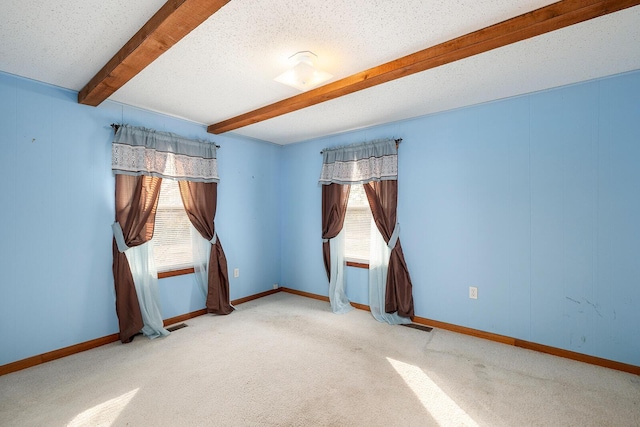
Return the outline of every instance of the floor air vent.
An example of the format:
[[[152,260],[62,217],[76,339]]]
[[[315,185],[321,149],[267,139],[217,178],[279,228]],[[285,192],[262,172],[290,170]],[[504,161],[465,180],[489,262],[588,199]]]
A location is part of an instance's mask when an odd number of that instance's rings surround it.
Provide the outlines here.
[[[166,328],[168,331],[173,332],[180,329],[187,327],[188,325],[184,323],[180,323]]]
[[[433,328],[426,326],[412,323],[410,324],[402,324],[402,326],[403,326],[424,331],[427,332],[431,332]]]

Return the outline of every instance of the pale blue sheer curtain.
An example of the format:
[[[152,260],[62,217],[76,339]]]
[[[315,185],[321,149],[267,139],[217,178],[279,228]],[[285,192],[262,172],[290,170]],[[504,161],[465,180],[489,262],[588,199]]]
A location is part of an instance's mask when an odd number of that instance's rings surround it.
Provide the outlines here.
[[[323,163],[319,181],[321,185],[339,184],[344,185],[362,184],[374,181],[397,181],[398,170],[397,151],[397,141],[392,139],[384,139],[322,150]],[[392,324],[400,324],[411,323],[410,317],[400,317],[397,312],[387,313],[385,309],[385,297],[389,263],[393,247],[396,243],[397,235],[392,236],[392,249],[388,246],[374,222],[372,222],[370,245],[369,276],[369,303],[372,314],[376,320]],[[330,240],[331,262],[330,289],[329,297],[334,312],[346,312],[352,308],[345,294],[346,285],[344,271],[344,230],[335,238]]]
[[[142,175],[171,179],[210,183],[219,183],[217,167],[216,145],[207,141],[188,139],[172,133],[125,125],[118,125],[112,145],[112,173],[137,176]],[[150,339],[168,335],[169,331],[164,328],[159,299],[157,272],[153,255],[153,246],[149,242],[130,248],[125,244],[121,226],[117,221],[113,226],[114,235],[119,251],[126,254],[139,303],[143,325],[141,332]],[[206,249],[201,249],[200,245],[194,245],[199,249],[198,262],[196,266],[196,277],[205,296],[207,292],[207,267],[211,243],[199,237],[205,242]]]
[[[194,267],[194,276],[197,284],[205,299],[206,299],[208,291],[208,266],[211,248],[211,242],[202,237],[202,235],[191,225],[192,248],[192,252]]]
[[[391,250],[383,238],[374,221],[371,221],[370,240],[369,275],[369,305],[371,313],[376,320],[392,324],[411,324],[411,319],[399,316],[397,312],[393,313],[385,313],[385,301],[386,285],[389,261],[391,254]]]
[[[322,151],[323,163],[319,180],[319,184],[324,185],[338,184],[343,185],[362,184],[373,180],[379,181],[397,179],[397,149],[395,140],[385,139],[339,147],[329,148]],[[344,227],[336,237],[330,239],[330,265],[329,296],[331,307],[334,313],[345,313],[353,309],[346,295],[346,284],[344,250],[345,232]]]
[[[159,297],[157,271],[153,254],[153,246],[151,242],[147,242],[138,246],[128,248],[125,252],[131,271],[135,286],[136,293],[139,301],[141,313],[144,325],[141,331],[148,338],[152,339],[171,334],[164,327],[159,301]]]
[[[344,227],[335,238],[330,239],[331,270],[329,288],[329,294],[330,304],[333,312],[337,314],[344,314],[354,309],[350,304],[346,294],[346,281],[344,271],[345,263],[344,252],[345,232]]]

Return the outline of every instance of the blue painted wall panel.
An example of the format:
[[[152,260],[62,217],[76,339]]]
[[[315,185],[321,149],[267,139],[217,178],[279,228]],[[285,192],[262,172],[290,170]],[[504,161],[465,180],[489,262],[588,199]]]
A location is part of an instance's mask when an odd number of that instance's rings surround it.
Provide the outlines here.
[[[367,269],[348,267],[345,271],[345,276],[347,284],[347,297],[353,302],[365,305],[369,305],[368,271]]]
[[[530,219],[530,201],[528,195],[520,190],[529,183],[528,152],[528,124],[529,106],[526,98],[517,98],[503,102],[490,104],[475,111],[478,125],[475,140],[474,162],[476,175],[473,181],[477,188],[471,203],[476,206],[472,215],[477,217],[476,230],[478,237],[470,262],[473,267],[469,285],[477,286],[482,293],[477,301],[467,300],[480,309],[473,321],[474,327],[507,335],[527,336],[528,317],[522,315],[528,312],[530,302],[527,290],[530,235],[527,230]]]
[[[599,354],[606,358],[619,358],[620,354],[637,365],[640,352],[640,331],[637,327],[640,317],[638,306],[640,299],[640,229],[640,200],[638,196],[640,185],[640,170],[638,166],[640,158],[640,79],[637,72],[615,78],[602,80],[599,89],[600,104],[598,121],[599,127],[599,157],[597,231],[596,285],[593,291],[593,299],[587,308],[595,320],[593,334],[597,336]]]
[[[636,365],[640,365],[640,335],[635,326],[640,320],[640,311],[632,307],[639,301],[640,255],[640,200],[637,196],[640,185],[640,71],[604,79],[300,143],[284,147],[282,171],[282,203],[286,210],[282,238],[282,277],[287,286],[326,296],[327,288],[319,244],[320,192],[316,184],[322,161],[318,153],[322,148],[385,137],[404,137],[399,152],[399,217],[402,244],[413,282],[416,315]],[[348,295],[356,296],[366,285],[366,274],[348,272]],[[468,299],[468,286],[478,286],[479,300]]]
[[[237,279],[231,278],[231,297],[235,299],[267,290],[280,279],[279,202],[280,147],[239,137],[208,135],[204,126],[108,101],[96,108],[76,104],[77,93],[0,73],[0,197],[3,208],[0,219],[1,247],[0,268],[0,365],[118,332],[112,274],[111,227],[114,217],[114,180],[111,170],[111,143],[113,132],[109,124],[122,122],[177,133],[188,137],[214,140],[224,147],[219,151],[221,182],[219,186],[217,228],[227,253],[230,268],[240,266],[242,275]],[[159,280],[163,317],[168,318],[204,308],[204,300],[191,275]]]
[[[15,267],[18,262],[18,254],[12,248],[18,237],[18,231],[15,217],[18,207],[13,207],[10,201],[15,200],[18,193],[16,176],[14,176],[18,145],[9,142],[17,140],[17,129],[15,125],[17,121],[17,90],[8,84],[7,78],[0,73],[0,127],[0,170],[3,171],[0,181],[0,197],[2,210],[7,212],[2,214],[2,219],[0,223],[0,252],[0,262],[3,268],[0,286],[4,294],[0,299],[0,313],[6,313],[6,317],[1,314],[3,320],[0,324],[0,337],[9,337],[9,331],[17,329],[20,317],[15,315],[28,307],[22,294],[15,292],[11,299],[4,289],[10,287],[19,286],[18,280],[19,274]],[[0,348],[4,348],[11,344],[8,342],[0,342]],[[14,124],[8,127],[4,124]]]
[[[401,224],[401,239],[414,286],[416,315],[628,363],[640,365],[639,305],[640,255],[640,167],[640,71],[586,83],[356,131],[282,147],[232,135],[211,136],[203,126],[108,101],[96,109],[76,104],[75,93],[0,73],[0,195],[4,209],[1,214],[0,359],[0,365],[117,332],[110,256],[114,182],[110,169],[111,122],[123,122],[219,142],[220,181],[216,222],[231,270],[240,268],[239,278],[230,277],[232,300],[271,289],[273,283],[322,295],[329,291],[321,255],[320,188],[318,184],[322,148],[387,137],[401,137],[398,217]],[[202,308],[205,302],[191,275],[160,280],[161,302],[165,319]],[[367,270],[347,268],[348,294],[354,302],[368,304]],[[479,300],[468,299],[468,286],[478,286]]]
[[[273,284],[280,282],[280,231],[278,226],[280,213],[279,196],[279,182],[280,146],[249,140],[230,140],[219,152],[219,171],[221,178],[218,195],[219,199],[216,222],[229,265],[231,300],[271,289]],[[240,273],[239,278],[233,278],[233,268],[238,268]]]
[[[328,295],[328,286],[322,258],[321,221],[321,190],[317,182],[319,176],[318,161],[320,157],[319,152],[323,147],[312,143],[294,145],[283,151],[283,177],[281,182],[282,202],[283,203],[281,229],[282,252],[281,265],[283,286],[323,295]]]
[[[531,97],[531,130],[532,215],[532,312],[536,313],[532,320],[532,340],[559,347],[566,346],[575,351],[586,352],[591,346],[589,313],[585,312],[581,301],[590,299],[593,282],[593,264],[595,249],[596,169],[597,109],[598,83],[590,83],[571,87],[560,91],[545,92]]]

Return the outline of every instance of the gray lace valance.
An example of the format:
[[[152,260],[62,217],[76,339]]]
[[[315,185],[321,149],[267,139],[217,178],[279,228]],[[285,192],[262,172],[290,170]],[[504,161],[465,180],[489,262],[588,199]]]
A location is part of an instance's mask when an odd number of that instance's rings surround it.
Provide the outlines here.
[[[323,163],[319,183],[325,185],[333,183],[346,185],[355,184],[360,184],[372,181],[397,180],[397,148],[396,141],[392,139],[384,139],[341,147],[327,149],[323,150]]]
[[[115,174],[148,175],[179,180],[184,180],[200,182],[219,182],[217,163],[217,148],[215,144],[205,141],[188,139],[172,133],[125,125],[120,125],[117,130],[112,145],[112,169]]]

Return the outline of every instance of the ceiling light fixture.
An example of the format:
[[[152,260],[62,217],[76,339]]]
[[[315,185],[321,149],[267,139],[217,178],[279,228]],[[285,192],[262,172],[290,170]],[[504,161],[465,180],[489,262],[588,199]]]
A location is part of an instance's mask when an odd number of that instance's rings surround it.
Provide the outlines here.
[[[287,71],[278,76],[274,80],[293,87],[303,92],[317,86],[333,77],[332,75],[316,68],[313,63],[317,55],[309,51],[300,51],[288,58],[293,60],[298,63]]]

